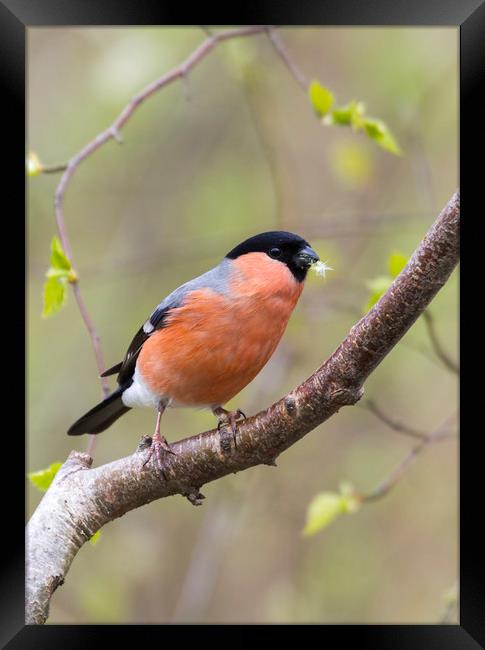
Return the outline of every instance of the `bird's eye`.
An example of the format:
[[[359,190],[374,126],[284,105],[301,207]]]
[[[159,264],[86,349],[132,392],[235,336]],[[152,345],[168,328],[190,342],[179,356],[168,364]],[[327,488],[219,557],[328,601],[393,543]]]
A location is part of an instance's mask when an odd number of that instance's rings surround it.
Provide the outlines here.
[[[274,247],[270,249],[269,253],[270,257],[277,259],[277,258],[281,257],[282,253],[281,249],[276,247]]]

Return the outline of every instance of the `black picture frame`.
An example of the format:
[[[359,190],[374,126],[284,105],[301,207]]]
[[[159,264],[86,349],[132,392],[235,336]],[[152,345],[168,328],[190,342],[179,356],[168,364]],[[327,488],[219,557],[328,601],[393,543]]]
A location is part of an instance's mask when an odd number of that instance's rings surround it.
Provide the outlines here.
[[[482,175],[471,154],[474,150],[483,153],[483,116],[478,97],[485,75],[485,3],[480,0],[322,0],[318,2],[300,2],[273,4],[259,3],[257,15],[223,16],[223,24],[328,25],[350,25],[455,26],[460,29],[460,183],[466,223],[472,216],[472,205],[478,205],[478,174]],[[25,151],[18,145],[25,130],[25,36],[28,27],[58,25],[154,25],[185,24],[188,16],[151,0],[0,0],[0,34],[2,102],[8,113],[8,122],[4,122],[2,160],[7,163],[2,174],[5,197],[9,194],[14,198],[14,207],[4,214],[4,247],[14,251],[17,259],[25,249],[25,230],[20,198],[25,190]],[[14,420],[4,418],[4,438],[10,447],[4,455],[5,474],[9,468],[12,474],[4,488],[4,506],[12,505],[12,514],[5,517],[0,597],[0,646],[10,648],[87,648],[116,643],[116,635],[127,644],[129,633],[135,632],[138,645],[157,637],[160,644],[179,643],[187,631],[201,642],[208,638],[231,642],[231,647],[242,647],[255,632],[264,641],[277,642],[277,633],[284,632],[286,642],[301,641],[305,626],[195,626],[165,626],[161,632],[157,626],[62,626],[58,625],[24,626],[24,512],[21,495],[25,493],[24,475],[17,465],[25,452],[24,440]],[[483,555],[483,543],[477,529],[480,525],[483,499],[479,485],[479,456],[473,446],[480,433],[477,427],[465,430],[467,435],[460,448],[460,625],[309,625],[325,644],[334,637],[340,642],[371,648],[458,649],[485,647],[485,614],[483,586],[477,575]],[[3,347],[4,368],[8,368],[9,400],[3,402],[5,414],[15,406],[16,415],[25,405],[25,399],[19,388],[22,384],[25,343],[10,344],[13,333],[22,338],[20,322],[26,311],[20,290],[8,283],[10,293],[4,315],[7,331]],[[461,397],[461,428],[464,432],[464,414],[468,401],[472,410],[477,404],[462,381]],[[467,261],[461,267],[461,295],[472,278]],[[204,23],[221,24],[221,16],[215,17],[206,6],[199,17]],[[467,374],[463,327],[460,344],[462,373]],[[15,388],[12,384],[15,368],[20,375]],[[197,14],[190,13],[190,24],[197,24]],[[4,142],[7,134],[12,136],[10,144]],[[462,231],[466,241],[467,226]],[[477,212],[476,221],[484,218]]]

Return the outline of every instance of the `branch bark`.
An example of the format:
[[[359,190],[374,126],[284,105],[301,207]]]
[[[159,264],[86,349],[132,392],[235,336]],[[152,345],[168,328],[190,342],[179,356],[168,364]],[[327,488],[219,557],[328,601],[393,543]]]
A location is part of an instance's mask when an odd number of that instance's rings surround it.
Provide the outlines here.
[[[158,498],[181,494],[197,505],[202,497],[199,491],[202,485],[259,464],[272,464],[281,453],[334,414],[343,406],[355,404],[362,396],[364,382],[407,331],[446,282],[459,259],[459,229],[460,211],[459,194],[455,193],[443,210],[400,274],[375,306],[351,330],[345,339],[325,363],[304,382],[266,410],[239,424],[238,445],[228,453],[221,450],[219,432],[213,430],[173,443],[175,454],[169,458],[166,481],[162,483],[152,465],[142,466],[145,457],[143,443],[133,455],[93,469],[91,456],[73,451],[58,473],[27,526],[26,623],[43,624],[47,618],[50,598],[55,590],[64,580],[74,557],[85,542],[106,523]]]

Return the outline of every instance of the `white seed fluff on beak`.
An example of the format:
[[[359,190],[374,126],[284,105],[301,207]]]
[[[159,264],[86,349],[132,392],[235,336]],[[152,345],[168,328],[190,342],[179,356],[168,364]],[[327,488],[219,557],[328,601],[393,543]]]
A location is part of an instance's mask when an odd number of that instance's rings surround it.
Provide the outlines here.
[[[318,275],[322,277],[325,277],[326,271],[331,270],[333,270],[333,268],[327,265],[324,261],[318,261],[313,264],[312,263],[311,270],[312,270]]]

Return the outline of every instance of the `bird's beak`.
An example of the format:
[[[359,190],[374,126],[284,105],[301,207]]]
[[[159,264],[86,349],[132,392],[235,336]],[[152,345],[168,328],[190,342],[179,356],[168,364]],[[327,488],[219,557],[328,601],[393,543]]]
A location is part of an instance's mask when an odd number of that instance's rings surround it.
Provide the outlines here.
[[[295,257],[295,264],[300,268],[308,269],[320,259],[316,252],[309,246],[306,246],[298,252]]]

